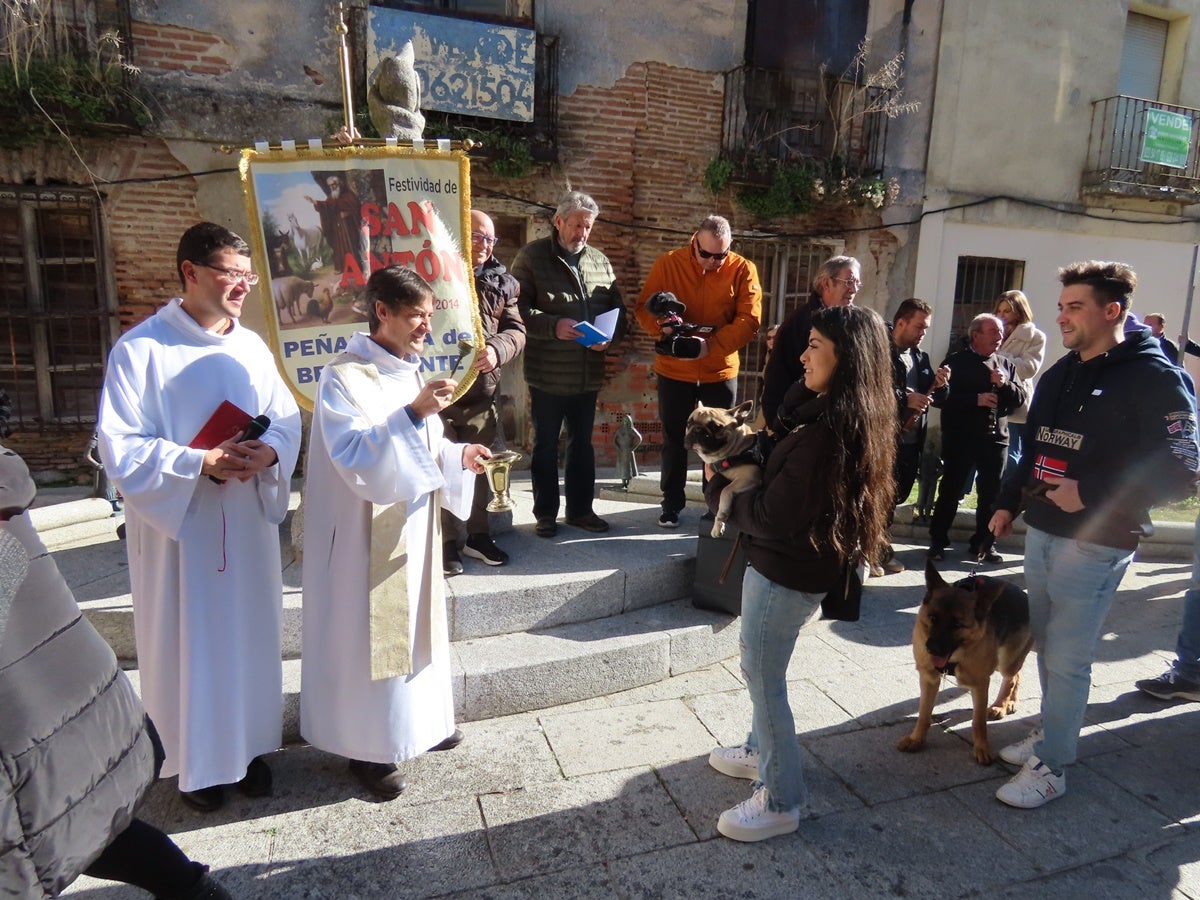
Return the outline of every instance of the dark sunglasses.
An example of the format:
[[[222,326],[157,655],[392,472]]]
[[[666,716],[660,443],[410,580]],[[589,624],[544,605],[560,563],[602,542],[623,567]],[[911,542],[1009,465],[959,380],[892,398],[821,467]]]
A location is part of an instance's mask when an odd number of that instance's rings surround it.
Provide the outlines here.
[[[702,259],[706,259],[724,260],[729,254],[729,250],[722,252],[713,253],[705,250],[697,244],[695,244],[695,248]]]

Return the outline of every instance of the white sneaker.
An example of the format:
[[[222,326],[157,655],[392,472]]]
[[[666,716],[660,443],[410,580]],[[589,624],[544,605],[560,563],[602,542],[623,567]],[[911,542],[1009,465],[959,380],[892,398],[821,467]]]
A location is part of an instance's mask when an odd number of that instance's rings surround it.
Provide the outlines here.
[[[1019,808],[1030,809],[1039,807],[1052,800],[1062,796],[1066,793],[1065,773],[1057,775],[1036,756],[1031,755],[1024,764],[1020,772],[996,791],[996,798],[1008,805]]]
[[[1045,730],[1039,727],[1031,730],[1025,738],[1000,750],[999,755],[1002,760],[1013,765],[1023,766],[1033,754],[1034,745],[1043,739]]]
[[[764,786],[754,791],[751,798],[722,813],[718,821],[718,831],[726,837],[743,842],[754,842],[797,831],[799,822],[799,810],[795,809],[785,812],[775,812],[768,809],[768,789]]]
[[[758,763],[759,755],[757,750],[752,750],[744,745],[733,747],[717,747],[710,752],[709,765],[717,771],[730,777],[754,780],[758,778]]]

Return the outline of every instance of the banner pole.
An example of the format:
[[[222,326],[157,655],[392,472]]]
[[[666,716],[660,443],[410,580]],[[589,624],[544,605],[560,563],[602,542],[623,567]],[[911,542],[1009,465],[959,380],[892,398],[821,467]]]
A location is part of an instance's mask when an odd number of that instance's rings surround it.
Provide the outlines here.
[[[355,124],[354,108],[352,90],[352,79],[350,53],[347,40],[348,28],[345,21],[344,10],[344,4],[339,2],[337,8],[338,19],[335,29],[339,39],[339,71],[344,112],[344,125],[348,140],[355,142],[359,137]]]
[[[1185,337],[1178,348],[1178,358],[1173,362],[1182,367],[1187,343],[1186,335],[1190,332],[1190,320],[1196,280],[1198,255],[1200,257],[1200,245],[1194,245],[1192,261],[1184,312],[1183,325],[1181,335]]]

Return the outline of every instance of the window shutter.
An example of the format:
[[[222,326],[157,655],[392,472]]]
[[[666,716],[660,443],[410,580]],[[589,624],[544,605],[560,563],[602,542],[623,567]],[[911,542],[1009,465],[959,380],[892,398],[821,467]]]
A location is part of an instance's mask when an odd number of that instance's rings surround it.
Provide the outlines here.
[[[1153,100],[1158,100],[1169,24],[1166,20],[1131,12],[1127,16],[1118,86],[1118,94]]]

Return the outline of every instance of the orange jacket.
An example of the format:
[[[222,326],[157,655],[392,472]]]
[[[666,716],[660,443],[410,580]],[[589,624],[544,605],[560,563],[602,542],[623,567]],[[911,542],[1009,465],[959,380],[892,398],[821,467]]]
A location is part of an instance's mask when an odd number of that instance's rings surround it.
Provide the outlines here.
[[[692,324],[717,326],[717,330],[708,336],[709,354],[702,359],[682,359],[656,354],[654,369],[660,375],[685,382],[710,383],[728,380],[737,376],[739,369],[738,351],[749,343],[757,333],[760,325],[762,292],[755,264],[732,251],[718,270],[706,273],[696,261],[690,241],[687,246],[661,255],[654,263],[636,303],[635,314],[640,326],[657,338],[662,335],[656,319],[646,308],[646,300],[657,291],[669,291],[687,306],[683,319]]]

